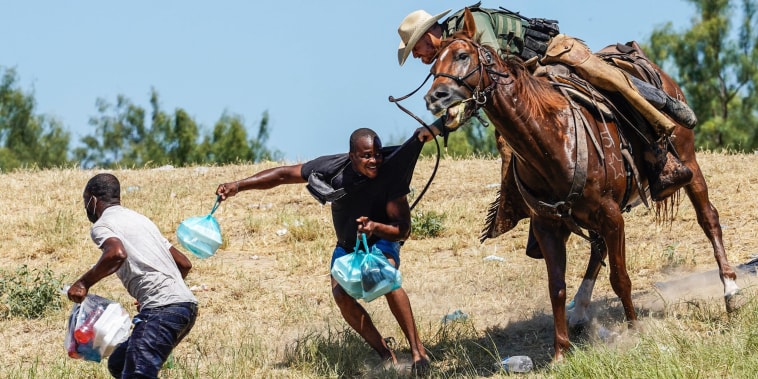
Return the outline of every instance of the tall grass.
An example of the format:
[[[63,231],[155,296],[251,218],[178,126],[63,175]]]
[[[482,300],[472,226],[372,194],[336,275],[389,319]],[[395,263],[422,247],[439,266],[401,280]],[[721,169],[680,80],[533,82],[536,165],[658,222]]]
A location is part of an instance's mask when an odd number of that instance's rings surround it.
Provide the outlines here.
[[[736,314],[726,315],[717,276],[692,286],[693,296],[672,299],[663,295],[656,284],[715,269],[711,246],[698,226],[692,206],[683,201],[671,225],[656,224],[652,210],[636,208],[626,216],[627,258],[640,327],[630,330],[623,318],[623,310],[608,282],[608,268],[601,271],[592,302],[593,321],[587,328],[570,336],[573,346],[563,363],[552,365],[552,321],[544,262],[524,256],[528,224],[522,223],[509,233],[480,245],[477,238],[488,206],[500,180],[500,162],[494,159],[442,160],[435,181],[418,207],[422,233],[435,231],[433,236],[414,235],[403,245],[400,266],[422,340],[432,360],[431,378],[509,377],[495,365],[506,356],[529,355],[536,368],[518,378],[753,378],[758,358],[758,311],[749,274],[739,271],[748,303]],[[410,348],[383,298],[364,305],[384,337],[392,337],[400,363],[396,370],[382,370],[378,357],[343,320],[331,296],[328,267],[334,239],[329,208],[314,201],[303,186],[294,185],[267,191],[247,191],[223,202],[215,214],[221,225],[225,245],[209,260],[189,256],[194,266],[186,280],[201,304],[195,328],[175,350],[173,367],[162,370],[161,378],[385,378],[408,377]],[[21,171],[0,175],[0,204],[7,213],[0,221],[0,264],[7,280],[21,277],[14,270],[25,266],[30,274],[46,270],[62,285],[72,282],[101,256],[89,237],[81,196],[83,186],[96,171],[63,170]],[[216,199],[213,193],[219,183],[241,178],[276,164],[266,164],[166,170],[114,170],[124,189],[122,204],[150,216],[174,244],[176,226],[185,218],[207,214]],[[38,319],[14,314],[0,320],[0,378],[109,378],[105,365],[68,358],[62,345],[71,302],[57,294],[61,307],[46,309]],[[724,229],[724,244],[732,263],[745,262],[756,252],[758,210],[758,156],[702,153],[699,157]],[[589,246],[581,238],[568,240],[567,289],[569,298],[576,292],[585,268]],[[92,292],[119,302],[132,314],[137,313],[132,300],[113,275],[94,286]],[[420,160],[412,187],[421,188],[433,169],[434,160]],[[442,323],[443,316],[459,308],[469,316],[462,322]],[[15,194],[28,192],[28,188],[43,188],[21,203]],[[713,286],[715,296],[704,295]]]

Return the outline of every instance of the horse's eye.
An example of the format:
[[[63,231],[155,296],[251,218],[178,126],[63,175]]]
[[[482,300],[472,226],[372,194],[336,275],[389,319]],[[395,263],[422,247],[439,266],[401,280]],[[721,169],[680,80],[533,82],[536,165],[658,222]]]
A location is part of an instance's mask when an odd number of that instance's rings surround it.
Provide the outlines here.
[[[460,52],[456,58],[458,60],[465,60],[469,58],[469,53],[465,52]]]

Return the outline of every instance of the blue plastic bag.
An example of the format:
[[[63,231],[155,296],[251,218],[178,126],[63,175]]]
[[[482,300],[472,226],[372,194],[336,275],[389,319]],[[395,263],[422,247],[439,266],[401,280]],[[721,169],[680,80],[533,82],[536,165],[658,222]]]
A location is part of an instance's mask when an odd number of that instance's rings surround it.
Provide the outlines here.
[[[181,245],[198,257],[204,259],[213,255],[222,243],[222,237],[219,223],[213,215],[220,203],[220,197],[219,195],[209,215],[192,217],[181,222],[176,231],[177,237]]]
[[[353,298],[358,299],[362,298],[363,294],[361,279],[361,265],[363,261],[363,255],[357,253],[357,247],[355,253],[347,254],[335,260],[331,270],[331,274],[344,290]]]
[[[369,302],[396,289],[400,288],[402,284],[402,275],[387,259],[381,251],[375,246],[369,247],[364,233],[356,242],[356,246],[352,254],[348,254],[335,260],[331,273],[335,279],[351,297]]]

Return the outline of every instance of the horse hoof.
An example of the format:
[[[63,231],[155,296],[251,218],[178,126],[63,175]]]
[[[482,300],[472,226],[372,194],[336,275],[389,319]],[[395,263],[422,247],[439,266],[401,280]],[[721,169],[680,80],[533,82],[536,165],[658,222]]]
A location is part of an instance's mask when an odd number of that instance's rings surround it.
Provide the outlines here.
[[[734,312],[740,309],[744,305],[745,305],[747,301],[747,297],[743,295],[740,291],[734,292],[736,293],[724,296],[725,300],[727,312],[730,313]]]

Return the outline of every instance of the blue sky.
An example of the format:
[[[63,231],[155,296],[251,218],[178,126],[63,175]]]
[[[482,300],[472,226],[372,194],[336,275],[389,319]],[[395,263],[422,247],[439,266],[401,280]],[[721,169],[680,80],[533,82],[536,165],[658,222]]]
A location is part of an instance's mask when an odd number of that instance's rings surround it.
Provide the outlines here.
[[[92,131],[87,119],[97,115],[95,102],[98,97],[113,103],[120,94],[149,111],[149,94],[152,87],[159,93],[162,109],[170,113],[182,107],[208,132],[224,112],[241,115],[254,134],[264,111],[269,111],[271,131],[268,147],[282,151],[290,163],[346,150],[349,133],[357,127],[371,127],[386,141],[405,139],[420,125],[387,100],[390,95],[401,97],[420,85],[430,68],[411,57],[401,68],[397,63],[398,25],[407,14],[419,8],[435,14],[449,8],[457,10],[474,1],[423,0],[419,1],[176,1],[18,1],[0,0],[0,23],[4,35],[0,40],[0,67],[15,68],[23,91],[32,92],[37,102],[36,113],[57,117],[71,134],[73,144]],[[684,0],[619,2],[603,0],[542,0],[484,1],[482,6],[494,8],[503,6],[527,16],[558,19],[562,32],[585,40],[593,51],[617,42],[646,40],[653,29],[671,21],[676,31],[688,28],[695,9]],[[433,120],[423,103],[422,93],[428,85],[403,104],[427,121]]]

